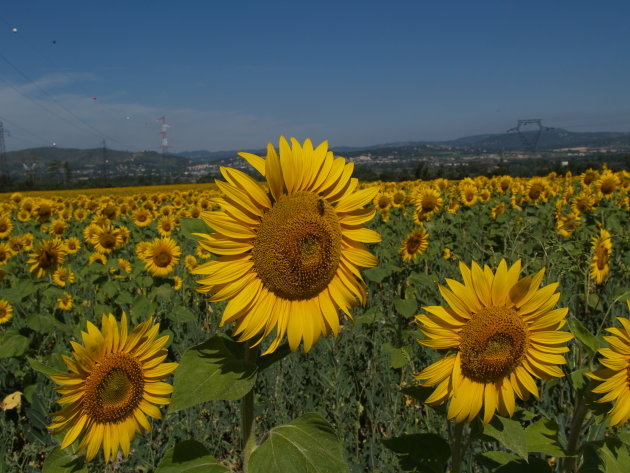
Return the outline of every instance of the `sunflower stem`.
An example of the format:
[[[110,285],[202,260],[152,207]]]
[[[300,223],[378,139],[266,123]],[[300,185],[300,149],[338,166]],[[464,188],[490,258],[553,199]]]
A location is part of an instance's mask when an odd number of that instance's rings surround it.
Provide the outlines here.
[[[577,446],[585,417],[587,413],[586,403],[584,396],[578,396],[578,401],[574,413],[570,428],[570,432],[567,447],[567,454],[571,456],[564,458],[562,469],[561,472],[570,473],[576,471],[577,461]]]
[[[241,405],[241,423],[243,447],[243,473],[248,473],[248,465],[250,456],[257,446],[256,443],[254,423],[254,387],[242,398]],[[246,345],[244,355],[245,360],[256,364],[258,357],[258,348],[249,348]]]
[[[462,447],[463,433],[465,424],[462,422],[459,423],[455,422],[451,430],[450,447],[451,445],[451,473],[460,473],[462,465],[464,450]]]

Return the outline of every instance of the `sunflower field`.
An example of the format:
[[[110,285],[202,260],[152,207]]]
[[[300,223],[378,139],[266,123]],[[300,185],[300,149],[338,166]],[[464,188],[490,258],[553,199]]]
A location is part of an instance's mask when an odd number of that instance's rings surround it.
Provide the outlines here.
[[[321,145],[281,138],[277,151],[270,143],[265,157],[241,152],[252,174],[225,167],[214,184],[0,194],[0,472],[245,472],[254,473],[429,472],[629,472],[630,460],[630,172],[602,168],[581,173],[540,177],[483,176],[455,181],[360,182],[352,177],[353,165]]]

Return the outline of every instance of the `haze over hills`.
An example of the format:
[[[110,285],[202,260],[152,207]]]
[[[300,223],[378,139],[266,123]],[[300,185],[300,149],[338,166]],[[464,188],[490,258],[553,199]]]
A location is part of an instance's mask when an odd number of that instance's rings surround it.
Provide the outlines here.
[[[266,153],[266,149],[209,151],[205,150],[188,151],[164,155],[154,151],[133,152],[99,148],[87,149],[74,149],[51,147],[25,149],[6,153],[10,174],[22,175],[26,167],[35,163],[38,174],[53,173],[63,173],[69,169],[74,178],[93,177],[102,172],[106,159],[109,175],[129,176],[182,175],[191,173],[191,168],[237,157],[240,150],[262,155]],[[446,141],[414,141],[386,143],[367,146],[338,146],[331,148],[338,154],[358,155],[363,152],[376,152],[400,148],[419,147],[430,153],[431,148],[450,149],[457,151],[487,153],[524,150],[523,137],[516,132],[508,133],[474,135]],[[612,151],[625,152],[630,151],[630,132],[571,132],[564,129],[556,128],[541,131],[537,150],[542,152],[567,148],[587,147],[594,149],[606,148]],[[529,142],[533,142],[538,131],[527,131],[522,133]]]

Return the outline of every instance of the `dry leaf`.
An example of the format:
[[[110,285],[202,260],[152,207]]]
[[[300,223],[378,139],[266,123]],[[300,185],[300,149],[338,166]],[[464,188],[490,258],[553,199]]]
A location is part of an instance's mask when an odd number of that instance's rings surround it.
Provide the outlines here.
[[[6,396],[0,405],[0,410],[18,409],[21,405],[21,400],[22,392],[18,391],[13,393]]]

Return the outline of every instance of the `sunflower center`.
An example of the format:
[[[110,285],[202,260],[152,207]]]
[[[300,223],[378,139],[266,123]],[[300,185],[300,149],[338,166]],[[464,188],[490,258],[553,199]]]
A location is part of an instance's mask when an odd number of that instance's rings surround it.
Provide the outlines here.
[[[475,381],[483,383],[496,382],[511,373],[521,361],[526,352],[528,340],[528,333],[526,325],[513,308],[501,307],[487,307],[473,317],[463,329],[461,333],[461,341],[460,345],[462,372],[465,376]]]
[[[154,255],[154,262],[156,266],[161,267],[167,267],[171,262],[172,258],[170,254],[166,251],[163,250],[158,253]]]
[[[101,362],[96,364],[91,373],[85,382],[85,389],[83,401],[83,408],[87,415],[91,417],[96,423],[112,423],[119,422],[129,417],[142,400],[144,384],[143,371],[138,361],[128,353],[110,353]]]
[[[6,232],[8,229],[8,224],[3,221],[0,221],[0,232]]]
[[[613,194],[616,189],[616,187],[615,182],[611,179],[607,179],[602,182],[600,189],[603,195],[608,195]]]
[[[419,249],[422,243],[422,237],[419,235],[414,234],[407,239],[406,244],[406,248],[408,253],[411,254],[415,254]]]
[[[421,203],[421,204],[423,211],[428,212],[433,211],[437,206],[438,202],[437,197],[431,194],[426,194],[423,199]]]
[[[543,191],[543,187],[540,183],[536,183],[531,186],[528,196],[533,200],[537,200],[541,195]]]
[[[608,250],[605,246],[601,245],[600,245],[596,252],[596,256],[597,266],[599,270],[603,270],[606,266],[608,264],[609,258],[609,254]]]
[[[303,192],[281,198],[263,217],[255,238],[252,253],[254,268],[266,288],[279,297],[290,300],[304,300],[314,297],[327,287],[337,270],[341,254],[341,231],[337,216],[333,208],[315,194]]]
[[[111,249],[115,248],[116,244],[116,240],[115,236],[110,233],[105,233],[100,236],[99,241],[102,247],[106,249]]]
[[[57,264],[57,253],[53,250],[45,249],[40,252],[38,259],[38,263],[41,268],[51,268]]]

